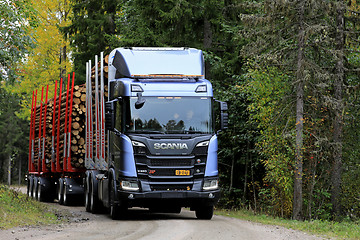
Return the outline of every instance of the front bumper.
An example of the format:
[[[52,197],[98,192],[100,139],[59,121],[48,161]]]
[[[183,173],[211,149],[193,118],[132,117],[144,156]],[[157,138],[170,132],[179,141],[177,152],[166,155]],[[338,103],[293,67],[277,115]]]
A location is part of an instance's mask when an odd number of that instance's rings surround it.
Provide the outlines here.
[[[147,207],[157,205],[169,205],[167,204],[177,205],[181,207],[192,207],[202,205],[215,205],[219,201],[220,195],[220,190],[208,191],[201,192],[199,191],[163,191],[141,192],[130,192],[126,191],[118,190],[118,199],[123,202],[127,202],[129,207]]]

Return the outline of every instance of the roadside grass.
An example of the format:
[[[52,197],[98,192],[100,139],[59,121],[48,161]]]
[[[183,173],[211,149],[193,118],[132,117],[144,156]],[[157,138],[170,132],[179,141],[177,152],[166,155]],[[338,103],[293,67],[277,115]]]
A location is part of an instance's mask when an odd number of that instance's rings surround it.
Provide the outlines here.
[[[4,185],[0,185],[0,229],[7,229],[18,226],[38,225],[59,223],[60,221],[53,211],[44,204],[36,201],[30,198],[25,194],[24,194],[19,191],[10,188]]]
[[[236,218],[264,224],[269,225],[273,225],[285,227],[285,228],[303,231],[311,234],[325,238],[338,239],[360,239],[360,222],[345,221],[341,222],[326,221],[322,220],[303,221],[298,221],[274,217],[262,214],[255,214],[251,211],[245,210],[225,210],[219,209],[215,211],[215,215],[219,215]]]

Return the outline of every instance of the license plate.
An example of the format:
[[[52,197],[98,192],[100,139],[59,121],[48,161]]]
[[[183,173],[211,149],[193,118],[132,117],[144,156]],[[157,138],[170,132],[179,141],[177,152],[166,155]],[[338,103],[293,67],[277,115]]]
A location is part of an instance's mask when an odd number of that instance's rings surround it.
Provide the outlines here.
[[[190,170],[175,170],[175,175],[180,176],[189,176],[190,174]]]

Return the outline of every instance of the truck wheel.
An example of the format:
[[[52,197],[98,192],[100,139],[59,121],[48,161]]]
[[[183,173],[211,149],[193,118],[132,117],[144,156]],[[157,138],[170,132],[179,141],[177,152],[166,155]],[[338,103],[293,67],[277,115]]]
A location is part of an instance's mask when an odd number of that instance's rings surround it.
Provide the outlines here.
[[[27,195],[30,197],[32,197],[31,193],[32,195],[33,183],[33,177],[34,176],[30,175],[27,180]]]
[[[57,197],[58,203],[62,205],[63,203],[63,189],[64,187],[63,180],[61,177],[58,181],[57,190]]]
[[[98,184],[96,180],[95,181],[92,175],[90,178],[90,211],[93,213],[99,213],[101,209],[101,206],[99,200],[97,196],[97,184]]]
[[[115,181],[111,180],[110,193],[110,215],[113,220],[117,220],[125,218],[127,213],[127,208],[121,204],[117,203],[115,203],[116,197],[114,182]]]
[[[89,175],[86,175],[84,185],[85,201],[85,208],[87,212],[91,212],[90,209],[90,196]]]
[[[198,219],[209,220],[212,218],[213,214],[213,206],[203,206],[201,207],[200,207],[195,210],[196,216]]]

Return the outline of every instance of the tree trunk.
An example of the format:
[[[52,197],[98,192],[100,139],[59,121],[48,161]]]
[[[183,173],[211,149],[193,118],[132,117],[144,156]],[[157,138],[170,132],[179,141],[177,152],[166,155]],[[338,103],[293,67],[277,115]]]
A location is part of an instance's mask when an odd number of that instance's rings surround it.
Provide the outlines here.
[[[344,7],[342,1],[338,1],[338,6],[336,20],[337,27],[336,42],[337,60],[335,70],[336,68],[336,75],[334,83],[335,96],[334,97],[336,102],[335,107],[334,135],[333,133],[334,140],[333,163],[332,175],[331,180],[332,183],[331,200],[333,208],[333,216],[335,220],[341,216],[341,203],[340,199],[341,191],[341,179],[342,157],[342,124],[343,126],[342,113],[344,108],[342,98],[342,87],[344,76]]]
[[[11,183],[11,154],[9,154],[8,159],[8,184],[10,187]]]
[[[296,87],[296,142],[294,178],[294,188],[293,211],[293,219],[298,220],[302,220],[302,209],[303,205],[302,186],[303,164],[303,125],[304,121],[303,117],[304,113],[304,68],[303,70],[304,62],[304,45],[305,47],[304,38],[305,33],[304,28],[304,2],[301,0],[299,0],[298,13],[298,23],[299,27],[298,38],[298,54],[297,58]]]
[[[204,48],[205,50],[209,50],[211,48],[212,44],[212,35],[211,24],[209,20],[205,17],[204,22],[204,37],[203,42]],[[205,76],[208,80],[210,77],[210,65],[208,61],[206,61],[205,64]]]
[[[22,173],[22,160],[21,162],[22,157],[21,156],[18,158],[19,164],[19,168],[18,166],[19,169],[18,170],[19,176],[18,174],[19,178],[18,181],[18,185],[21,185],[22,175],[21,177]]]

